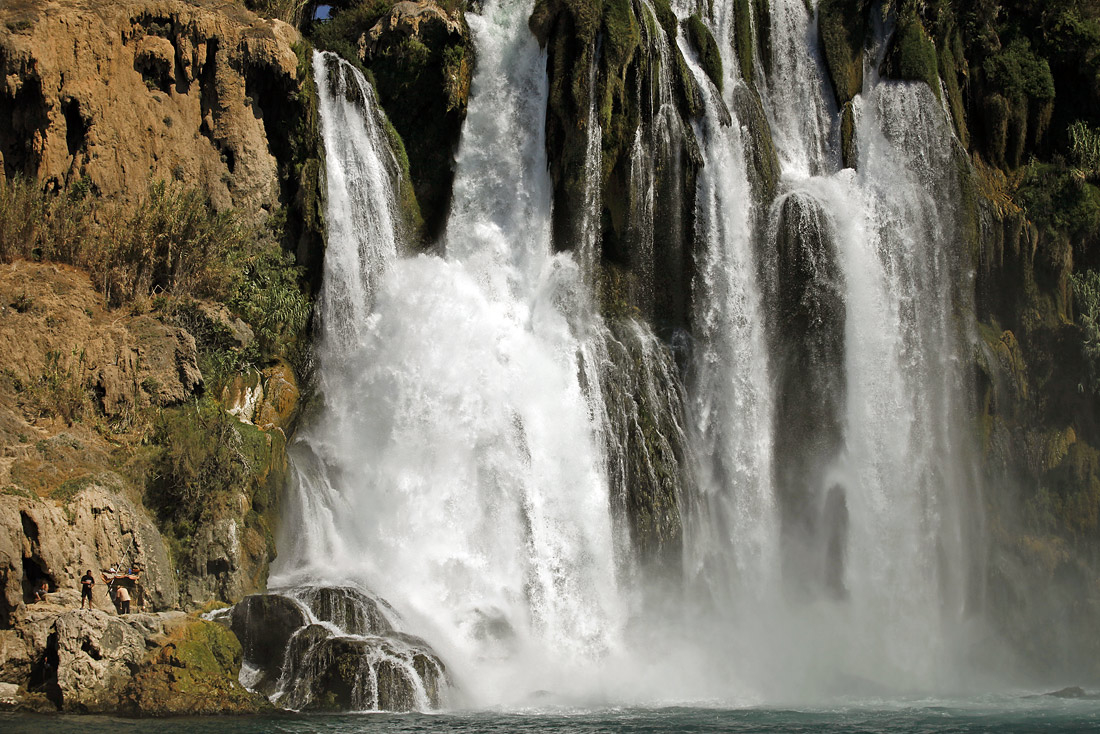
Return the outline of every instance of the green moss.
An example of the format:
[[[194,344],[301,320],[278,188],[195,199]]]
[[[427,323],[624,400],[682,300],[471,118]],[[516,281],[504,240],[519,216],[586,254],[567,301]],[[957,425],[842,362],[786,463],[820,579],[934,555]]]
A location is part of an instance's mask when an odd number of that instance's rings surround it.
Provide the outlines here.
[[[924,81],[939,99],[941,95],[938,71],[938,59],[935,45],[915,13],[909,13],[899,19],[887,58],[885,69],[886,73],[890,78],[907,81]]]
[[[966,120],[965,105],[961,89],[959,85],[959,66],[950,44],[944,43],[939,47],[938,62],[939,75],[942,80],[947,91],[947,99],[957,135],[964,148],[969,148],[969,132]]]
[[[392,149],[398,161],[400,170],[399,193],[399,198],[402,220],[406,230],[406,234],[410,240],[415,242],[423,231],[424,221],[412,182],[410,166],[404,143],[400,135],[390,121],[388,116],[383,115],[384,127]]]
[[[733,92],[733,103],[735,116],[748,129],[751,156],[750,179],[758,206],[766,207],[774,196],[777,189],[780,175],[780,168],[777,154],[769,125],[759,95],[754,87],[738,85]]]
[[[678,23],[675,13],[672,11],[669,0],[654,0],[653,6],[659,23],[664,30],[671,46],[675,47],[675,41],[678,31]]]
[[[752,0],[735,0],[734,11],[734,45],[736,54],[740,67],[741,77],[747,82],[752,83],[753,76],[754,45],[752,11]]]
[[[466,110],[473,64],[473,50],[458,3],[440,5],[460,24],[460,33],[452,33],[443,28],[443,24],[431,20],[422,22],[416,35],[408,36],[398,32],[386,32],[366,52],[365,58],[359,58],[358,39],[397,4],[392,0],[363,0],[337,12],[333,19],[310,27],[311,39],[318,47],[334,51],[367,72],[389,121],[401,142],[402,154],[407,161],[408,187],[402,186],[401,198],[403,217],[413,240],[430,240],[441,233],[448,210],[453,180],[453,160]]]
[[[842,105],[852,100],[861,90],[863,82],[863,48],[868,29],[868,0],[821,0],[818,5],[818,28],[826,63],[838,103]]]
[[[723,71],[721,55],[716,42],[709,29],[702,20],[698,13],[694,13],[684,21],[685,33],[698,54],[702,68],[720,92],[723,88]],[[748,72],[751,76],[751,62]]]

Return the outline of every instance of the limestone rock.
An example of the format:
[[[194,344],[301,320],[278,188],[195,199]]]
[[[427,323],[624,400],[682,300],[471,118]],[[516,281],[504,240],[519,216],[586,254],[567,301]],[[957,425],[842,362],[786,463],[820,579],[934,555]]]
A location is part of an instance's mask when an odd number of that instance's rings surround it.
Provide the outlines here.
[[[293,368],[283,361],[273,366],[266,368],[261,372],[254,370],[236,376],[223,390],[222,401],[228,411],[242,421],[252,424],[265,431],[275,430],[288,431],[298,411],[300,394]]]
[[[237,679],[241,668],[241,645],[230,631],[213,622],[191,619],[186,624],[178,625],[144,661],[121,693],[119,710],[147,716],[232,714],[254,713],[272,708],[270,703],[261,695],[246,690]]]
[[[129,678],[130,672],[145,656],[145,642],[143,636],[129,624],[118,617],[99,611],[78,611],[66,612],[55,620],[53,635],[56,641],[57,685],[62,709],[68,711],[86,711],[113,710],[116,702],[110,691]]]
[[[68,607],[79,605],[79,579],[89,568],[98,577],[93,594],[93,605],[100,610],[114,610],[98,575],[100,570],[119,563],[140,563],[144,569],[141,581],[142,594],[133,600],[135,608],[168,609],[178,604],[178,589],[162,538],[145,512],[111,489],[92,480],[62,506],[52,502],[12,496],[0,496],[0,623],[4,623],[30,599],[31,584],[45,578],[51,591],[65,590],[72,595],[61,599]]]
[[[234,606],[230,619],[230,627],[242,644],[245,660],[255,667],[269,668],[281,665],[283,654],[292,635],[307,624],[307,617],[300,605],[288,597],[278,594],[250,595]]]
[[[4,172],[66,183],[85,177],[102,193],[131,200],[144,194],[149,181],[175,179],[201,187],[220,210],[232,207],[256,213],[278,206],[277,162],[269,150],[266,121],[281,114],[275,95],[265,95],[266,88],[297,89],[297,58],[291,45],[300,37],[295,29],[281,21],[260,19],[238,4],[215,3],[210,0],[127,0],[109,3],[86,3],[79,0],[42,0],[5,6],[0,11],[0,150]]]
[[[431,32],[464,37],[466,30],[461,17],[453,18],[433,2],[415,2],[411,0],[403,0],[394,5],[388,14],[384,16],[366,33],[359,38],[359,54],[362,61],[380,51],[382,38],[389,34],[417,38],[422,35],[421,25],[425,26],[423,33]]]
[[[397,711],[439,707],[449,685],[445,665],[427,643],[418,637],[397,631],[382,610],[389,608],[385,601],[352,587],[309,586],[286,589],[284,593],[249,596],[221,617],[242,641],[250,688],[270,696],[280,692],[277,704],[297,710],[326,711],[379,709]]]
[[[203,386],[195,340],[185,329],[165,324],[150,315],[119,314],[105,310],[102,296],[96,293],[87,274],[75,268],[53,264],[17,262],[0,266],[0,303],[8,304],[19,298],[30,305],[22,311],[12,308],[0,308],[0,353],[5,354],[11,375],[26,387],[44,382],[66,392],[74,403],[90,390],[106,417],[123,420],[139,407],[176,405],[194,395]],[[41,416],[41,410],[28,416],[33,420]]]

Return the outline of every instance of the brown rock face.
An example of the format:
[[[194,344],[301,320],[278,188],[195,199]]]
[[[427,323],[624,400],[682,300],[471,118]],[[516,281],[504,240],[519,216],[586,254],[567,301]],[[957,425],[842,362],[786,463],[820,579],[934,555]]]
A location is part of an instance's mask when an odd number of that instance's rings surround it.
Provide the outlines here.
[[[31,599],[32,584],[46,579],[50,593],[68,591],[63,600],[74,607],[79,604],[80,577],[90,568],[97,581],[93,591],[93,607],[115,612],[99,574],[101,570],[119,563],[140,563],[145,570],[141,580],[141,595],[135,595],[134,609],[161,610],[174,608],[178,601],[177,583],[162,539],[146,512],[109,488],[94,482],[63,504],[14,496],[0,496],[0,625],[6,625]]]
[[[287,431],[297,413],[300,394],[293,368],[284,362],[260,371],[253,370],[238,376],[225,388],[222,400],[228,411],[240,420],[254,425],[264,431],[274,430]]]
[[[296,29],[280,21],[260,19],[239,6],[205,0],[128,1],[107,3],[74,0],[30,1],[0,8],[0,144],[0,161],[7,176],[20,174],[63,183],[86,177],[101,193],[132,199],[145,193],[149,180],[182,180],[206,190],[217,208],[237,207],[253,213],[278,204],[277,162],[270,151],[266,119],[278,113],[268,89],[297,89],[297,59],[291,45],[299,39]]]
[[[43,383],[64,392],[65,383],[93,389],[101,409],[108,418],[125,419],[138,407],[176,405],[194,395],[203,385],[194,338],[184,329],[166,325],[152,316],[105,311],[102,297],[94,291],[86,273],[61,265],[17,262],[0,266],[0,349],[8,375],[26,391]]]

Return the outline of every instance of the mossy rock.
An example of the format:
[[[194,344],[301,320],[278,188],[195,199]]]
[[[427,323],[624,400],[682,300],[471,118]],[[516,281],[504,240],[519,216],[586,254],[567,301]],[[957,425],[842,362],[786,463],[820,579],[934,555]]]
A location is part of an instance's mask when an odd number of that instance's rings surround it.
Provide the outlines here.
[[[843,105],[841,117],[842,164],[847,168],[856,168],[858,164],[858,152],[856,144],[856,125],[853,104],[850,100]]]
[[[192,619],[170,633],[167,640],[142,663],[120,697],[120,711],[147,716],[207,715],[212,714],[252,714],[273,710],[272,705],[261,695],[246,690],[238,681],[242,658],[241,645],[231,631],[219,624],[199,619]]]
[[[694,13],[683,21],[686,36],[694,47],[699,57],[703,69],[719,91],[723,91],[723,71],[721,55],[716,41],[708,28],[698,13]],[[751,65],[748,72],[751,76]]]
[[[453,162],[465,116],[474,63],[474,50],[461,3],[452,8],[434,3],[400,3],[393,0],[364,0],[339,9],[331,20],[310,26],[311,40],[320,48],[335,51],[367,72],[393,130],[388,130],[394,148],[403,164],[407,161],[408,175],[400,193],[402,211],[412,239],[433,239],[441,233],[450,205],[454,173]]]
[[[924,81],[939,99],[941,95],[938,70],[939,66],[935,44],[914,12],[900,17],[886,59],[884,71],[889,78],[906,81]]]
[[[771,132],[761,100],[754,87],[738,85],[733,91],[732,100],[735,113],[737,118],[745,128],[749,138],[750,161],[749,176],[758,210],[766,210],[766,206],[774,197],[777,190],[780,176],[780,165]]]
[[[869,27],[868,20],[869,0],[821,0],[818,5],[818,28],[828,72],[839,106],[849,102],[861,91],[863,82],[863,51]]]

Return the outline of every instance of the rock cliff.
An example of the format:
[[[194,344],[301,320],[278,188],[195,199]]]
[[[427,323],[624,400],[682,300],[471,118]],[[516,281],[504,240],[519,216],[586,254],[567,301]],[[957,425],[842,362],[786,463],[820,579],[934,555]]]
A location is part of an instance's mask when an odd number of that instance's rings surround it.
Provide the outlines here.
[[[253,213],[278,206],[280,194],[276,159],[269,139],[285,133],[267,128],[285,122],[280,95],[297,89],[296,29],[280,21],[260,19],[238,5],[213,2],[145,1],[109,3],[61,0],[6,4],[0,26],[0,157],[7,177],[22,174],[61,186],[86,178],[100,193],[133,199],[143,195],[150,179],[187,181],[204,189],[218,208],[236,207]]]

